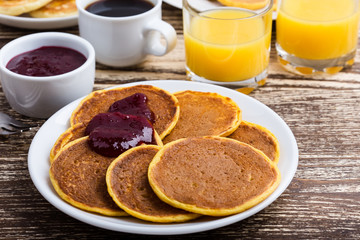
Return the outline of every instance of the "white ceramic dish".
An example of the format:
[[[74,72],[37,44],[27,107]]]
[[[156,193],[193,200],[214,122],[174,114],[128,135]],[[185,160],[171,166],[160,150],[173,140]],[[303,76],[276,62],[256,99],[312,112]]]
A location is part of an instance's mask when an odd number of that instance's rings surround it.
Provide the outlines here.
[[[60,18],[36,18],[17,16],[11,16],[0,14],[0,23],[6,25],[19,28],[32,29],[42,30],[51,29],[56,29],[68,27],[76,26],[78,22],[77,18],[79,18],[77,16],[73,16]]]
[[[193,233],[209,230],[221,227],[237,222],[253,215],[265,208],[279,197],[291,182],[296,171],[298,163],[298,150],[296,141],[292,132],[285,122],[272,110],[260,102],[248,96],[232,90],[214,85],[186,81],[166,80],[157,80],[120,85],[123,86],[129,86],[139,84],[147,84],[156,86],[172,92],[184,90],[189,90],[215,92],[233,99],[243,111],[243,119],[252,122],[262,125],[272,131],[278,139],[280,144],[280,159],[278,164],[282,177],[280,184],[276,190],[269,197],[259,204],[248,210],[238,214],[222,218],[203,217],[196,220],[184,223],[163,224],[159,224],[142,221],[131,217],[108,217],[84,211],[70,205],[64,201],[57,195],[52,186],[49,177],[49,153],[52,146],[60,134],[66,130],[69,126],[69,118],[72,112],[79,103],[80,99],[75,101],[61,109],[45,122],[34,137],[29,150],[28,159],[28,164],[30,175],[35,185],[44,198],[61,211],[76,219],[92,225],[106,229],[122,232],[141,234],[164,235],[169,235]]]
[[[172,6],[177,8],[182,9],[182,0],[164,0],[162,1]],[[216,6],[222,6],[216,1],[202,0],[198,0],[200,6],[202,1],[205,6],[209,6],[209,4]],[[274,10],[273,15],[273,20],[275,20],[277,16],[277,14]]]
[[[8,102],[13,109],[22,114],[30,117],[43,118],[47,118],[66,105],[82,96],[90,93],[93,89],[95,74],[95,51],[92,45],[84,39],[74,34],[59,32],[41,32],[27,35],[17,38],[8,43],[1,48],[0,55],[0,75],[2,88]],[[50,76],[28,76],[16,73],[10,70],[5,66],[15,57],[21,54],[46,46],[54,46],[68,48],[75,50],[85,56],[86,60],[82,65],[71,71],[61,74]],[[42,68],[38,66],[34,68]]]

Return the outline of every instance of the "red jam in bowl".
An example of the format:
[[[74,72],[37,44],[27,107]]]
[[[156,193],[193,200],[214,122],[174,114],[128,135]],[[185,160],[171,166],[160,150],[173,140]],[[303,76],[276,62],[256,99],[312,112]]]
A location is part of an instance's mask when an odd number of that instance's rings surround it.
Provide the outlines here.
[[[53,76],[63,74],[74,70],[84,64],[86,60],[85,56],[79,52],[70,48],[54,46],[45,46],[34,50],[20,54],[11,59],[7,64],[6,68],[13,72],[23,75],[30,76],[36,76],[40,77]]]

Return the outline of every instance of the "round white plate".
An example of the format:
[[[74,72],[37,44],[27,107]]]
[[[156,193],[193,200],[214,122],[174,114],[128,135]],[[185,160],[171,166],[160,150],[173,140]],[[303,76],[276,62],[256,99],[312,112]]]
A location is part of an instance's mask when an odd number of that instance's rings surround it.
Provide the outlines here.
[[[182,9],[182,0],[162,0],[166,3],[172,6],[177,8]],[[222,5],[218,2],[214,0],[211,1],[207,0],[197,0],[200,2],[198,3],[201,7],[202,3],[205,6],[209,6],[209,4],[215,6],[220,6]],[[277,14],[275,10],[272,17],[274,21],[277,17]]]
[[[259,124],[269,129],[278,138],[280,145],[280,157],[278,165],[282,176],[280,184],[276,190],[265,200],[247,211],[231,216],[215,218],[209,217],[204,217],[185,223],[160,224],[147,222],[130,217],[109,217],[84,211],[72,206],[64,201],[57,195],[52,186],[49,177],[49,153],[58,136],[66,130],[69,126],[69,119],[72,112],[79,103],[80,99],[73,102],[61,109],[46,121],[36,134],[30,146],[28,157],[28,166],[31,178],[39,192],[54,206],[63,212],[83,222],[106,229],[123,232],[142,234],[165,235],[184,234],[204,231],[221,227],[237,222],[255,214],[266,207],[279,197],[291,182],[296,171],[298,163],[298,150],[296,141],[292,132],[285,122],[273,111],[265,105],[258,101],[246,95],[240,93],[236,91],[214,85],[187,81],[167,80],[159,80],[124,84],[120,86],[128,86],[140,84],[144,84],[156,86],[172,92],[187,90],[214,92],[227,96],[234,100],[242,110],[243,119],[255,123]]]
[[[78,24],[78,19],[77,21],[78,16],[74,16],[58,18],[36,18],[17,16],[12,16],[0,14],[0,23],[6,25],[14,27],[30,29],[44,30],[47,29],[56,29],[68,27],[75,26]]]

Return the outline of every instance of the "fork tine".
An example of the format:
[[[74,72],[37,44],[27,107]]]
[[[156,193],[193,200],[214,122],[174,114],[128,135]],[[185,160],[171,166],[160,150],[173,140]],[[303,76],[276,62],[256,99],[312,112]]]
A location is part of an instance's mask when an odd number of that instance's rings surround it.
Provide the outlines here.
[[[18,131],[10,131],[4,128],[0,127],[0,135],[9,135],[14,134],[20,132]]]
[[[14,119],[6,114],[1,112],[0,113],[0,135],[8,135],[22,132],[27,131],[33,128],[33,127],[37,127],[34,125],[26,124]]]
[[[35,127],[35,125],[31,125],[20,122],[16,120],[15,121],[17,122],[10,122],[9,125],[16,128],[21,129],[30,129],[34,127]]]
[[[31,127],[15,127],[11,125],[0,124],[0,128],[4,130],[4,131],[15,132],[22,132],[27,131],[31,129]]]
[[[10,131],[18,131],[22,132],[24,131],[31,130],[32,127],[33,129],[33,126],[24,126],[18,127],[20,126],[14,126],[11,124],[7,126],[2,126],[2,128],[7,130]]]
[[[0,112],[0,125],[1,123],[5,124],[9,124],[14,127],[21,128],[29,128],[34,127],[34,126],[20,122],[21,121],[16,120],[4,113]]]

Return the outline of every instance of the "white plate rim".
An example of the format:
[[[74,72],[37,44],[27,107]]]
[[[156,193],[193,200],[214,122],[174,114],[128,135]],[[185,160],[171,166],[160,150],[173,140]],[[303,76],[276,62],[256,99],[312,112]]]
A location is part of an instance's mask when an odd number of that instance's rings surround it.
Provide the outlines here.
[[[31,29],[43,30],[50,29],[55,29],[76,26],[78,23],[78,17],[77,15],[65,17],[49,18],[37,18],[18,16],[12,16],[8,15],[0,14],[0,23],[8,26],[20,28]]]
[[[36,134],[30,146],[28,156],[28,167],[31,178],[35,186],[41,194],[48,202],[61,211],[74,218],[91,225],[110,230],[129,233],[139,234],[162,235],[174,235],[194,233],[210,230],[221,227],[240,221],[257,213],[269,205],[279,197],[286,189],[294,177],[298,163],[298,149],[295,137],[290,129],[283,119],[266,105],[251,97],[230,89],[214,85],[209,84],[178,80],[155,80],[123,84],[115,87],[122,87],[143,84],[156,86],[172,92],[184,90],[188,90],[212,92],[216,92],[224,96],[228,96],[238,103],[243,112],[243,119],[249,121],[260,124],[273,132],[278,139],[280,144],[280,159],[278,164],[282,177],[280,184],[276,190],[267,198],[262,202],[255,206],[241,213],[230,216],[218,218],[210,218],[206,217],[196,220],[184,223],[162,224],[151,223],[128,217],[117,218],[104,216],[84,211],[72,206],[61,199],[53,189],[48,175],[49,165],[49,159],[48,155],[53,144],[57,138],[69,125],[68,120],[72,111],[77,105],[81,99],[76,100],[58,111],[43,124]]]

